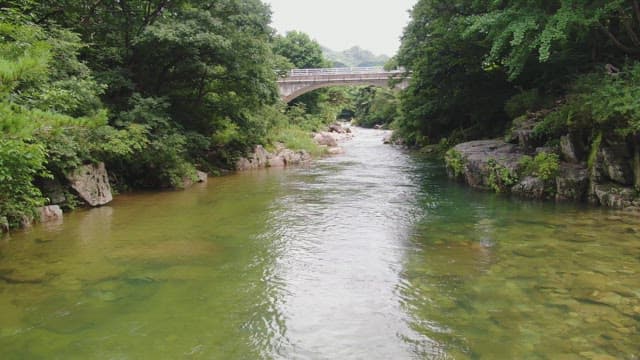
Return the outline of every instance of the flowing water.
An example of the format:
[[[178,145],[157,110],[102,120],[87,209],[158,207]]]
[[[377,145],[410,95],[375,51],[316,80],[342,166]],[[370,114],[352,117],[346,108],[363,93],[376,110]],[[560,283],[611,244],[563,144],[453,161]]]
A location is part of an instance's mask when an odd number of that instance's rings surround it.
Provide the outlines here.
[[[358,130],[356,139],[345,144],[346,154],[318,161],[309,168],[260,171],[210,179],[209,184],[178,192],[120,195],[110,206],[67,214],[63,223],[42,225],[7,237],[0,243],[0,358],[5,359],[560,359],[640,359],[640,221],[638,216],[576,206],[520,201],[470,190],[447,181],[441,165],[381,144],[382,132]]]

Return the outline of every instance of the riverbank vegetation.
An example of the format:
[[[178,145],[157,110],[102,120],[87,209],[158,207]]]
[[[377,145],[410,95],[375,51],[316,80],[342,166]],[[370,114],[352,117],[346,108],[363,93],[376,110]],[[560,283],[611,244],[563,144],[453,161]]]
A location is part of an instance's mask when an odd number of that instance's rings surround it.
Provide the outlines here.
[[[639,209],[640,167],[640,2],[636,0],[582,1],[564,0],[541,2],[501,1],[496,2],[419,0],[412,11],[410,23],[405,30],[400,51],[393,61],[412,72],[411,86],[401,96],[399,117],[394,123],[397,133],[411,145],[420,146],[439,144],[444,149],[468,140],[505,138],[504,142],[471,143],[446,153],[452,174],[460,176],[463,154],[453,154],[460,149],[476,155],[471,161],[485,169],[485,160],[480,161],[478,147],[488,146],[487,153],[498,149],[504,159],[492,159],[495,170],[492,178],[471,185],[487,188],[487,180],[498,191],[522,192],[525,196],[566,198],[563,187],[570,180],[580,184],[581,190],[570,196],[576,200],[587,198],[594,203],[621,208]],[[545,184],[544,189],[535,194],[534,188],[533,183]],[[519,164],[508,159],[525,155]],[[502,146],[509,142],[517,147]]]
[[[514,119],[543,109],[547,109],[536,132],[542,137],[555,135],[565,129],[583,132],[592,141],[600,131],[623,136],[632,136],[638,133],[637,124],[640,120],[639,86],[637,80],[640,56],[640,6],[637,0],[524,2],[514,1],[486,2],[466,1],[420,0],[413,9],[411,22],[405,30],[400,51],[394,61],[412,71],[413,81],[401,98],[402,115],[395,124],[400,134],[413,144],[420,145],[434,144],[446,137],[458,141],[503,135]]]
[[[329,91],[319,92],[302,98],[289,108],[280,102],[275,82],[279,73],[294,67],[318,67],[331,65],[323,58],[320,46],[304,34],[294,32],[280,37],[270,26],[271,10],[259,0],[184,1],[144,0],[109,2],[13,0],[0,2],[0,125],[3,135],[0,141],[0,225],[4,228],[15,227],[35,216],[35,208],[50,202],[41,185],[48,182],[67,183],[66,174],[82,164],[104,162],[109,170],[110,181],[117,190],[179,187],[198,170],[214,173],[233,167],[235,160],[257,144],[272,146],[278,142],[297,150],[304,149],[318,153],[307,132],[318,129],[334,119],[341,106],[340,97]],[[69,201],[65,206],[72,207],[75,202]]]

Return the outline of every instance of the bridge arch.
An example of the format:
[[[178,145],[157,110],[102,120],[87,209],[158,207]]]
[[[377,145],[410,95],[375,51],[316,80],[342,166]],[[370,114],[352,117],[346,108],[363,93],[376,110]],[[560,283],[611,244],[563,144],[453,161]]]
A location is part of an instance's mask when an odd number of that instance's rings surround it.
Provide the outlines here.
[[[327,87],[344,85],[349,86],[361,85],[390,86],[390,80],[400,80],[394,87],[402,89],[408,87],[408,77],[405,76],[405,70],[397,70],[387,71],[380,67],[359,67],[357,68],[332,68],[310,69],[293,69],[284,77],[277,81],[281,99],[287,103],[304,94],[317,89]]]

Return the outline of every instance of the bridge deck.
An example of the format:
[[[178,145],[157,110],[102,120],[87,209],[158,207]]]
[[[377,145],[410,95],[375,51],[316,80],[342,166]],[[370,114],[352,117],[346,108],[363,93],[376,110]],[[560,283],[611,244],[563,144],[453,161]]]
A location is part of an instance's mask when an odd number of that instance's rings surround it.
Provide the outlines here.
[[[286,76],[281,77],[277,81],[281,97],[285,101],[289,101],[300,95],[318,88],[337,85],[374,85],[383,86],[388,85],[390,80],[395,79],[402,81],[394,86],[400,88],[406,88],[408,75],[405,69],[400,69],[387,71],[382,67],[349,67],[345,68],[294,69],[289,71]]]

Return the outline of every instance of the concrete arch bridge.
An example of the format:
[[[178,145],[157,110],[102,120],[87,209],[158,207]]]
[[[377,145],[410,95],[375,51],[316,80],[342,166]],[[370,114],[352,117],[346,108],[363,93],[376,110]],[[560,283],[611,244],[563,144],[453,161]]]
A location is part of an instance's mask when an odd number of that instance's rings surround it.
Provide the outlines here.
[[[300,96],[306,93],[320,88],[344,85],[350,86],[361,85],[390,86],[390,80],[400,80],[394,86],[395,88],[404,89],[408,86],[409,77],[405,76],[407,72],[403,69],[387,71],[382,67],[349,67],[344,68],[293,69],[284,77],[280,78],[277,82],[281,99],[287,103]]]

